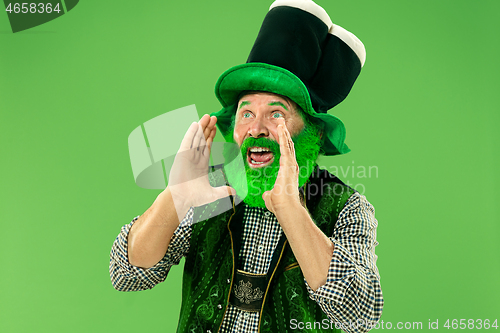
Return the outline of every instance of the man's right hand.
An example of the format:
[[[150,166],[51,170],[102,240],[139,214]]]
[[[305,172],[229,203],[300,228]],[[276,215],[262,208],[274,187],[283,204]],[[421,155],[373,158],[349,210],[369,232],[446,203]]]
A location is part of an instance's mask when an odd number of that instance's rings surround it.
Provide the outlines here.
[[[160,193],[152,205],[133,225],[128,236],[128,251],[129,261],[132,265],[145,268],[152,267],[162,259],[166,252],[173,234],[175,230],[188,211],[190,207],[195,207],[235,194],[235,190],[227,186],[213,188],[210,184],[208,178],[208,166],[211,146],[216,133],[216,118],[205,114],[198,123],[193,123],[188,130],[182,142],[171,169],[168,187]]]
[[[215,125],[217,121],[215,116],[211,117],[207,114],[202,117],[198,123],[194,122],[189,128],[184,137],[171,169],[168,181],[168,187],[173,199],[179,220],[180,222],[191,206],[195,207],[210,203],[227,196],[236,194],[235,190],[229,186],[213,187],[209,184],[208,174],[209,158],[212,144],[216,133],[216,129]]]

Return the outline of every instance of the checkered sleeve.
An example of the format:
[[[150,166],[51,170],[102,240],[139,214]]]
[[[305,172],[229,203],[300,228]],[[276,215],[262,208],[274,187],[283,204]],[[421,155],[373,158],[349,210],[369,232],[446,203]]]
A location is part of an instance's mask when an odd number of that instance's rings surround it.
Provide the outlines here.
[[[333,237],[330,238],[334,244],[334,251],[330,265],[326,283],[314,292],[305,281],[310,298],[317,302],[322,309],[337,326],[346,332],[367,332],[381,317],[383,305],[383,298],[380,283],[380,278],[376,263],[377,257],[375,253],[375,246],[379,244],[376,240],[376,233],[377,221],[374,216],[374,208],[363,196],[356,192],[348,200],[338,217]]]
[[[192,230],[191,226],[193,218],[193,209],[191,208],[174,232],[165,255],[155,266],[146,269],[131,265],[128,259],[128,235],[132,225],[136,222],[139,217],[134,218],[132,222],[122,227],[120,233],[114,242],[111,250],[109,271],[113,287],[117,290],[122,291],[137,291],[150,289],[159,283],[165,280],[171,267],[179,263],[183,256],[187,255],[189,248],[189,244]]]

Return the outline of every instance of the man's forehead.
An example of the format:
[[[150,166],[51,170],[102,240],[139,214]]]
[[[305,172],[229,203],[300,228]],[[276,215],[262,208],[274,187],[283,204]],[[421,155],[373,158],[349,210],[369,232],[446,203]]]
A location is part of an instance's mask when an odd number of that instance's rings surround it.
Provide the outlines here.
[[[278,94],[267,92],[261,92],[258,91],[254,92],[249,92],[241,96],[238,102],[239,106],[238,105],[238,110],[247,105],[251,105],[250,96],[261,95],[263,99],[269,99],[268,105],[273,106],[280,106],[287,110],[293,109],[293,102],[288,98],[284,96]]]

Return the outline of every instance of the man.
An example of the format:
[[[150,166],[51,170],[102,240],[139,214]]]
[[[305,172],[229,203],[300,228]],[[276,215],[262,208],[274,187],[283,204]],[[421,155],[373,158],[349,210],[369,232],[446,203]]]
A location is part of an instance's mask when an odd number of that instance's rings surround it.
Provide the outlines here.
[[[341,120],[325,112],[344,99],[352,86],[364,62],[364,48],[354,35],[333,24],[324,10],[309,0],[277,0],[265,19],[247,63],[230,69],[221,76],[216,85],[216,94],[224,108],[213,116],[206,115],[188,129],[172,168],[168,186],[145,213],[123,228],[112,248],[110,270],[114,288],[124,291],[149,289],[165,279],[170,267],[186,257],[183,282],[183,297],[178,332],[288,332],[299,328],[309,332],[329,332],[339,329],[349,332],[367,331],[380,318],[383,302],[374,250],[376,223],[373,208],[364,197],[330,174],[317,168],[315,162],[320,152],[327,155],[341,154],[349,151],[344,142],[345,131]],[[228,161],[220,178],[207,175],[208,161],[217,125],[228,142],[234,142],[223,152]],[[244,168],[230,162],[239,152],[243,158]],[[233,207],[224,213],[220,208],[229,196]]]

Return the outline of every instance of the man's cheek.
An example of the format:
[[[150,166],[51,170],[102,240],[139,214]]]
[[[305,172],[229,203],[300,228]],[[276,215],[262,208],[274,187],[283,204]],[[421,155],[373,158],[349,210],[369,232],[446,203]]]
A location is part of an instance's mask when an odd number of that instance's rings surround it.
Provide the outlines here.
[[[245,133],[246,133],[244,129],[241,129],[235,128],[233,132],[233,138],[234,142],[238,144],[241,147],[245,138]]]

